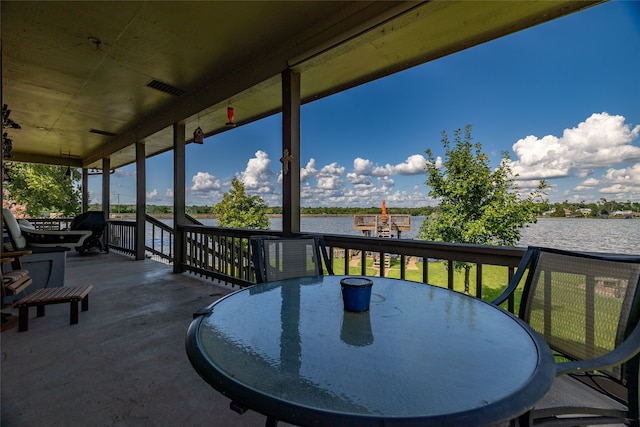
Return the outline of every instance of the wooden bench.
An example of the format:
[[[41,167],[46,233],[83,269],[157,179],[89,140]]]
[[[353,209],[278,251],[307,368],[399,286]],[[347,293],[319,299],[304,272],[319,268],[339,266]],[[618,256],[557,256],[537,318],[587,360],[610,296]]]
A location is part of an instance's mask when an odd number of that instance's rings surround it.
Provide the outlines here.
[[[86,286],[70,287],[66,286],[40,289],[34,292],[15,303],[15,307],[19,308],[18,332],[28,331],[28,325],[29,307],[37,306],[37,317],[43,317],[45,314],[45,306],[51,304],[70,303],[70,324],[78,324],[78,303],[82,302],[82,311],[88,311],[88,295],[93,286],[87,284]]]

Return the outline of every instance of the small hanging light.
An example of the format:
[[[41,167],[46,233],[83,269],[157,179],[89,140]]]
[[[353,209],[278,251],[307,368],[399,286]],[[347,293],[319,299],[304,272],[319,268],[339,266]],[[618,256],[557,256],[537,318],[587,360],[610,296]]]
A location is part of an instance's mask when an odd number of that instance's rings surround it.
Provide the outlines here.
[[[227,127],[234,127],[236,126],[234,122],[233,123],[234,117],[234,108],[230,106],[228,106],[227,111],[228,122],[226,124]]]
[[[69,160],[68,165],[66,172],[65,170],[65,177],[70,179],[72,175],[71,169],[70,166],[71,162],[71,158],[70,151],[68,156]]]

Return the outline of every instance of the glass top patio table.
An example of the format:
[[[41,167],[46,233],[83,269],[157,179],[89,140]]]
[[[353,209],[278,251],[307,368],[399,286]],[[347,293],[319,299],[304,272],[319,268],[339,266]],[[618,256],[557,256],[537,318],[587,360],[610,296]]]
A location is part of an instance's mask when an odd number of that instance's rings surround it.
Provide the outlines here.
[[[213,387],[237,403],[271,417],[298,425],[436,425],[440,426],[491,425],[516,417],[530,409],[549,390],[555,374],[553,357],[546,343],[523,322],[507,312],[481,300],[439,287],[388,278],[374,278],[369,312],[355,313],[343,311],[340,280],[346,276],[319,276],[259,284],[230,294],[195,314],[187,334],[186,350],[193,367]]]

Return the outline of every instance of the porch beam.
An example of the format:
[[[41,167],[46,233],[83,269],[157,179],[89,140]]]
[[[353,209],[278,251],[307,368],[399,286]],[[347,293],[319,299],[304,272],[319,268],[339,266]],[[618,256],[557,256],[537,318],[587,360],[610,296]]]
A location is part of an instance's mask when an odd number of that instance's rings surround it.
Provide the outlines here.
[[[173,125],[174,177],[174,204],[173,208],[174,232],[174,258],[173,269],[174,273],[179,273],[183,272],[183,263],[185,252],[185,242],[184,233],[179,226],[186,223],[185,171],[185,161],[186,157],[185,152],[185,122],[180,122]]]
[[[139,140],[136,144],[136,224],[135,247],[135,260],[144,260],[145,258],[146,204],[146,167],[145,144]]]
[[[281,160],[283,168],[282,195],[283,218],[282,225],[284,234],[289,235],[300,232],[300,107],[301,103],[300,74],[290,69],[282,71],[282,103],[283,107],[282,120],[282,144],[283,152]]]

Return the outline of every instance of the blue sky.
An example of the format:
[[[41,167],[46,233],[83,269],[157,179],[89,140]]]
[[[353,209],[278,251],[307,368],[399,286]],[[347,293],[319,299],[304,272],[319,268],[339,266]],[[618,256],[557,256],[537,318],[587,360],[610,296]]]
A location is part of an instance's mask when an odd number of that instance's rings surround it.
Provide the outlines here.
[[[547,192],[550,201],[593,202],[601,200],[640,201],[640,2],[613,1],[488,43],[303,106],[301,113],[301,206],[379,206],[384,198],[390,207],[436,205],[425,183],[425,148],[442,157],[441,133],[444,129],[451,137],[454,130],[472,124],[474,139],[497,167],[503,151],[509,151],[521,190],[528,191],[543,177],[551,185]],[[281,170],[281,115],[277,115],[206,139],[204,145],[188,144],[186,151],[187,205],[214,205],[229,190],[231,178],[240,177],[249,193],[261,195],[270,206],[281,206],[280,174]],[[172,205],[172,152],[147,159],[147,204]],[[111,179],[111,203],[135,204],[135,164],[117,170]],[[90,192],[93,203],[101,200],[100,179],[90,178]]]

